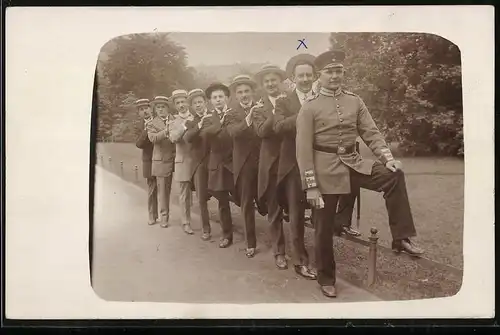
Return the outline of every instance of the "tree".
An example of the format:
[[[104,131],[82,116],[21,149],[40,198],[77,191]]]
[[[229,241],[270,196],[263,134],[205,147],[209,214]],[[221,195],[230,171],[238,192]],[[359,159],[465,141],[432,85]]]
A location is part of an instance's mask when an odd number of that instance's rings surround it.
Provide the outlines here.
[[[347,75],[346,80],[348,87],[363,98],[380,128],[391,141],[399,141],[401,150],[411,155],[463,155],[463,118],[460,52],[457,46],[438,36],[429,34],[385,33],[332,33],[330,37],[331,48],[346,50]]]
[[[136,34],[121,36],[112,40],[102,48],[98,63],[99,87],[99,128],[98,133],[100,138],[113,135],[116,140],[133,141],[136,132],[138,118],[133,107],[133,101],[138,98],[147,98],[152,99],[158,95],[170,96],[173,90],[180,88],[189,90],[194,87],[194,69],[188,68],[184,48],[170,40],[168,34],[161,34]]]

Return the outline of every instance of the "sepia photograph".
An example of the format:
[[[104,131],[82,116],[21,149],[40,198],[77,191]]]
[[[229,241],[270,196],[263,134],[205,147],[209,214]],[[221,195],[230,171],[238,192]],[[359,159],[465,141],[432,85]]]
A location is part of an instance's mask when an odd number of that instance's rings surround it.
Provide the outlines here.
[[[430,33],[390,32],[155,32],[118,35],[102,46],[97,60],[93,97],[96,102],[94,143],[93,214],[89,229],[91,284],[96,295],[105,301],[233,304],[401,301],[455,296],[462,287],[464,263],[464,135],[461,49],[446,38]]]

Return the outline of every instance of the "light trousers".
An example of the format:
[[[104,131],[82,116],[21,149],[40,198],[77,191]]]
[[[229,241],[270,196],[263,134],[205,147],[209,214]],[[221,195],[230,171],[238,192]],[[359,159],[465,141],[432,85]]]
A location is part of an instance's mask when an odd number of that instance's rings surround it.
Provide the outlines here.
[[[192,200],[191,181],[184,181],[179,183],[179,203],[181,220],[181,224],[186,225],[191,225],[191,208]]]

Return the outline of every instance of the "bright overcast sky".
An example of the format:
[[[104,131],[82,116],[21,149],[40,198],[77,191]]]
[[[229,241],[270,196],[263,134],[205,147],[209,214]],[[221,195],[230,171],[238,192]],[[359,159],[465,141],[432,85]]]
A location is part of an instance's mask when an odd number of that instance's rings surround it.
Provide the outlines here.
[[[322,52],[327,51],[329,47],[329,33],[171,33],[170,38],[185,47],[188,54],[188,65],[195,66],[202,64],[207,65],[219,65],[232,64],[237,62],[246,63],[264,63],[268,62],[284,67],[288,59],[299,53],[310,53],[315,56]],[[305,38],[306,50],[302,45],[298,51],[297,46],[301,43],[297,40]]]

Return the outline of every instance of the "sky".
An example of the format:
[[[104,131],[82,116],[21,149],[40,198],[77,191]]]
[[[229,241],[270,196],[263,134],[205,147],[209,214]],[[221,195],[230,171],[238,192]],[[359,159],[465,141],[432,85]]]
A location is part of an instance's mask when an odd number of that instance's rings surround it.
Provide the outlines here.
[[[172,32],[169,37],[174,41],[184,46],[188,55],[188,65],[195,67],[199,65],[221,65],[232,64],[237,62],[246,63],[272,63],[284,67],[290,58],[299,53],[310,53],[315,56],[329,49],[329,33],[178,33]],[[302,46],[297,50],[300,43],[299,40],[303,39],[307,49]]]

